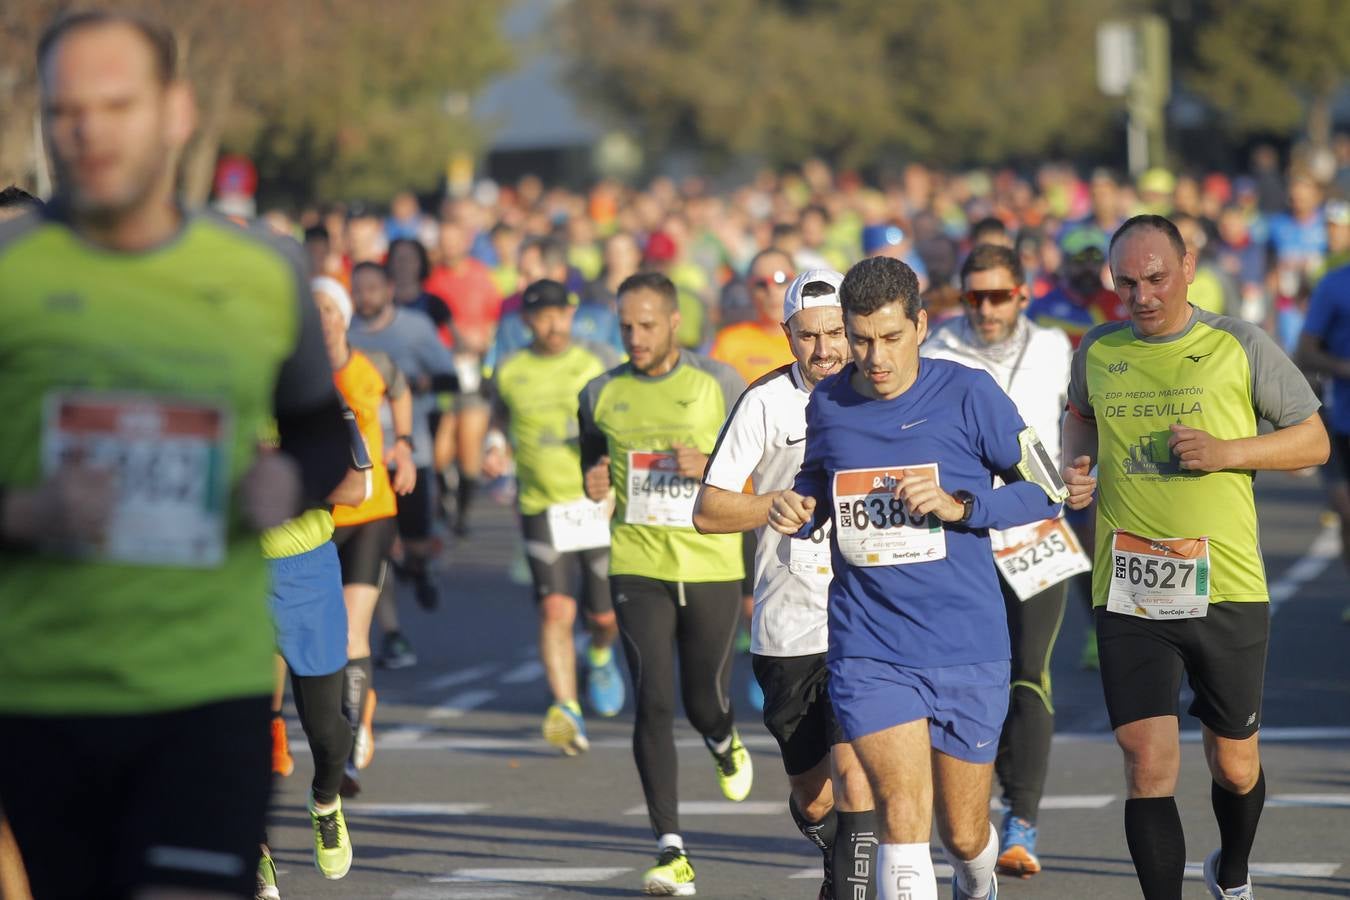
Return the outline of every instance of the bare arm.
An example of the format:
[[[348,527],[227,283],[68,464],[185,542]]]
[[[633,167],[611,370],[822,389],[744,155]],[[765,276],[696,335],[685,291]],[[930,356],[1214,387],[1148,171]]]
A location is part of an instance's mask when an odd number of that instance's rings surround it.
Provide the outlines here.
[[[1325,375],[1337,378],[1350,378],[1350,359],[1338,356],[1326,350],[1319,336],[1305,332],[1300,337],[1296,352],[1296,362],[1305,372],[1318,375]]]
[[[339,504],[347,506],[358,506],[366,500],[368,494],[367,475],[365,471],[350,468],[343,480],[325,500],[330,504]]]
[[[1098,450],[1098,436],[1095,423],[1081,419],[1071,408],[1065,415],[1062,431],[1062,443],[1061,447],[1063,464],[1062,475],[1069,492],[1065,504],[1069,509],[1080,510],[1091,504],[1098,481],[1090,473],[1097,460]]]
[[[1325,463],[1330,453],[1330,442],[1319,415],[1315,414],[1291,426],[1266,434],[1245,438],[1226,440],[1216,438],[1203,431],[1173,424],[1170,444],[1183,469],[1203,471],[1217,471],[1226,469],[1291,471]]]
[[[750,494],[725,490],[705,483],[701,487],[695,506],[693,521],[695,527],[701,534],[719,534],[743,532],[765,526],[768,521],[768,513],[778,492],[761,495]]]

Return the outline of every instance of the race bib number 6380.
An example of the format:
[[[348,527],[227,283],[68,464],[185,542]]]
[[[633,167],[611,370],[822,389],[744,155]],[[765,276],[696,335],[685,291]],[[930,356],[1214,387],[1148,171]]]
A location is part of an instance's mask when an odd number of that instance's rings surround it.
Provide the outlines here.
[[[938,465],[932,462],[924,465],[870,469],[843,470],[835,473],[833,487],[833,517],[839,549],[844,558],[853,565],[868,566],[907,564],[939,560],[946,557],[946,534],[941,522],[932,515],[916,515],[894,494],[897,481],[908,472],[918,471],[938,481]]]

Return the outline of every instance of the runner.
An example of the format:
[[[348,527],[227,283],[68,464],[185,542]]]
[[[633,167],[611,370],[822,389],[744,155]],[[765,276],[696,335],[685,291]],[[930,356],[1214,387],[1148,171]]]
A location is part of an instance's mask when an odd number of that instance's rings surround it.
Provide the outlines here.
[[[1103,285],[1103,268],[1106,262],[1106,239],[1095,229],[1072,230],[1060,243],[1064,259],[1059,284],[1047,294],[1031,303],[1026,314],[1033,323],[1046,328],[1053,327],[1063,330],[1075,348],[1089,329],[1104,322],[1121,321],[1128,318],[1128,311],[1118,297]]]
[[[435,394],[455,378],[455,359],[438,339],[430,319],[415,310],[398,307],[393,301],[393,285],[385,269],[371,262],[356,265],[352,277],[355,309],[347,339],[355,349],[378,351],[388,356],[405,378],[413,395],[413,416],[410,429],[386,432],[386,445],[402,446],[411,451],[412,464],[416,467],[416,487],[398,502],[398,534],[404,550],[399,573],[411,581],[419,604],[428,611],[438,606],[439,596],[427,568],[434,544],[432,537],[433,478],[429,416],[435,405]],[[399,649],[386,634],[386,656],[397,656]]]
[[[806,408],[805,460],[792,488],[774,498],[768,520],[778,533],[804,538],[833,518],[828,660],[830,695],[845,738],[851,742],[875,794],[882,842],[878,852],[877,890],[880,900],[936,900],[937,888],[928,845],[933,814],[954,873],[954,898],[995,898],[998,833],[989,820],[988,796],[999,736],[1009,702],[1009,638],[987,530],[1037,522],[1056,513],[1062,489],[1034,432],[988,374],[943,360],[920,360],[918,349],[928,331],[916,275],[905,263],[885,256],[864,260],[850,269],[839,290],[854,361],[816,388]],[[1015,481],[991,490],[991,478],[1001,473]]]
[[[1038,812],[1049,762],[1054,723],[1049,662],[1064,614],[1068,582],[1071,575],[1089,570],[1088,560],[1073,533],[1059,517],[1005,531],[991,531],[990,540],[999,574],[1011,641],[1011,694],[995,766],[1005,805],[998,867],[1004,873],[1028,878],[1041,870],[1036,848]],[[1057,468],[1064,394],[1053,387],[1068,384],[1072,348],[1062,330],[1037,327],[1023,315],[1030,300],[1020,259],[1012,249],[987,244],[974,247],[962,266],[961,279],[966,315],[933,332],[920,350],[925,358],[944,359],[988,372],[1015,403],[1024,420],[1036,430]]]
[[[0,645],[0,799],[26,863],[34,897],[73,898],[144,895],[251,897],[269,794],[269,710],[273,640],[259,532],[299,513],[305,498],[324,498],[341,482],[349,464],[347,436],[297,248],[207,216],[183,213],[174,200],[174,168],[192,127],[190,91],[174,70],[178,56],[172,33],[149,20],[100,10],[62,18],[43,34],[37,53],[43,129],[58,188],[50,209],[0,224],[0,399],[8,417],[0,438]],[[256,438],[273,413],[282,452],[259,457]]]
[[[342,787],[345,797],[360,793],[359,771],[368,766],[374,754],[373,721],[375,702],[370,644],[371,621],[385,580],[387,561],[396,531],[397,496],[407,497],[413,493],[417,474],[407,440],[396,440],[386,455],[381,417],[382,408],[387,404],[396,434],[406,435],[412,430],[413,404],[405,378],[386,354],[374,350],[356,351],[349,345],[347,334],[352,315],[351,299],[336,280],[321,277],[311,283],[337,388],[351,409],[371,459],[392,462],[391,466],[376,465],[369,469],[369,490],[363,501],[354,505],[335,505],[332,516],[336,528],[332,539],[339,557],[347,619],[346,663],[342,688],[342,707],[354,735]],[[386,633],[386,645],[396,643],[401,635]],[[363,278],[360,265],[353,276]]]
[[[1247,864],[1266,792],[1257,744],[1269,623],[1268,596],[1260,552],[1251,477],[1256,470],[1291,470],[1319,464],[1327,459],[1328,440],[1317,413],[1318,403],[1306,380],[1264,332],[1247,323],[1194,309],[1186,300],[1195,265],[1173,223],[1159,216],[1136,216],[1121,225],[1108,252],[1116,288],[1132,319],[1092,329],[1074,356],[1063,439],[1070,508],[1086,508],[1099,488],[1093,587],[1107,712],[1126,761],[1128,794],[1124,830],[1146,900],[1180,900],[1186,855],[1184,835],[1174,793],[1180,763],[1178,693],[1183,670],[1196,696],[1188,711],[1200,719],[1222,846],[1205,859],[1204,880],[1214,898],[1252,898]],[[1257,417],[1274,423],[1275,432],[1258,435]]]
[[[675,699],[674,647],[679,657],[681,694],[686,713],[712,753],[721,790],[727,798],[737,802],[749,795],[753,777],[751,759],[736,731],[728,693],[743,566],[736,536],[699,536],[691,525],[697,484],[721,426],[743,385],[732,369],[680,348],[678,298],[672,281],[657,273],[640,273],[619,286],[619,312],[623,339],[630,361],[590,381],[579,396],[580,453],[586,496],[600,503],[615,485],[618,500],[611,528],[610,587],[636,695],[634,754],[659,852],[657,864],[643,875],[643,891],[652,895],[693,896],[695,879],[679,830],[677,802],[677,760],[673,730]]]
[[[826,604],[831,573],[826,531],[813,532],[810,541],[785,540],[766,526],[768,509],[776,493],[790,487],[804,457],[805,405],[818,381],[838,371],[848,350],[837,291],[844,276],[831,270],[814,269],[797,276],[787,289],[779,317],[795,362],[777,368],[751,384],[735,406],[710,457],[694,512],[694,524],[702,534],[759,529],[758,549],[754,559],[754,613],[751,648],[756,679],[763,689],[764,722],[777,741],[791,788],[788,807],[799,830],[823,852],[824,879],[818,897],[827,900],[844,894],[864,900],[874,898],[876,828],[871,793],[864,774],[838,727],[828,695]],[[754,493],[741,491],[749,479]],[[834,872],[842,882],[836,891]]]
[[[578,698],[573,634],[578,596],[571,586],[579,574],[590,637],[588,699],[592,710],[605,718],[619,714],[626,694],[612,647],[618,632],[608,587],[610,501],[594,503],[585,496],[579,469],[576,405],[581,388],[617,363],[617,354],[605,346],[572,341],[572,320],[576,308],[563,284],[544,279],[526,287],[521,313],[534,338],[532,345],[507,357],[486,387],[498,425],[508,432],[515,461],[521,526],[540,615],[539,651],[554,701],[544,718],[543,733],[548,742],[570,756],[589,748]],[[488,451],[486,471],[494,478],[505,472],[504,453]]]

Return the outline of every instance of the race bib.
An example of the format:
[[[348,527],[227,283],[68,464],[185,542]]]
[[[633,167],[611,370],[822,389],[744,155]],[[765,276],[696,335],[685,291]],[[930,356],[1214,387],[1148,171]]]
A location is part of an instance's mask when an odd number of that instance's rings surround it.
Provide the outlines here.
[[[565,553],[607,547],[610,543],[610,521],[612,506],[609,499],[597,503],[583,497],[574,501],[548,507],[547,514],[553,550]]]
[[[834,525],[841,554],[850,563],[857,566],[881,566],[935,561],[946,558],[946,534],[941,521],[932,515],[919,516],[912,513],[903,502],[893,496],[898,479],[908,472],[923,472],[936,482],[938,478],[937,463],[913,466],[839,471],[834,476]]]
[[[223,409],[209,405],[134,394],[56,393],[46,399],[42,455],[44,472],[50,476],[72,454],[91,465],[112,469],[118,489],[104,544],[77,548],[78,552],[105,561],[130,564],[209,568],[221,565],[225,561],[229,480],[230,419]]]
[[[627,503],[625,511],[625,523],[633,525],[650,525],[684,527],[692,527],[693,510],[700,483],[699,478],[679,476],[674,452],[628,451]]]
[[[454,357],[454,366],[459,385],[460,393],[472,393],[477,391],[481,388],[482,372],[481,360],[478,356],[465,353],[456,353]]]
[[[996,563],[1002,576],[1020,600],[1024,601],[1074,575],[1091,570],[1091,565],[1076,537],[1062,518],[1038,523],[1024,531],[1019,528],[1018,541],[994,552]]]
[[[813,531],[807,539],[789,538],[789,571],[798,575],[831,577],[832,573],[830,542],[831,523],[827,521],[824,525]]]
[[[1111,576],[1107,606],[1108,611],[1152,619],[1165,620],[1200,618],[1207,616],[1210,591],[1210,571],[1208,538],[1155,539],[1144,538],[1118,529],[1113,533],[1111,552]]]

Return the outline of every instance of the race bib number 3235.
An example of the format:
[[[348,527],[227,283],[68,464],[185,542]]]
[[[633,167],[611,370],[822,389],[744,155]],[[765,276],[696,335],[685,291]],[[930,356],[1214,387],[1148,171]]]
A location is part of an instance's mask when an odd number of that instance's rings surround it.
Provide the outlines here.
[[[903,501],[894,496],[896,484],[907,472],[920,472],[938,481],[938,467],[936,463],[912,466],[846,470],[835,473],[833,484],[833,517],[838,545],[842,556],[851,564],[859,566],[901,565],[940,560],[946,558],[946,535],[942,523],[933,515],[914,515]]]

